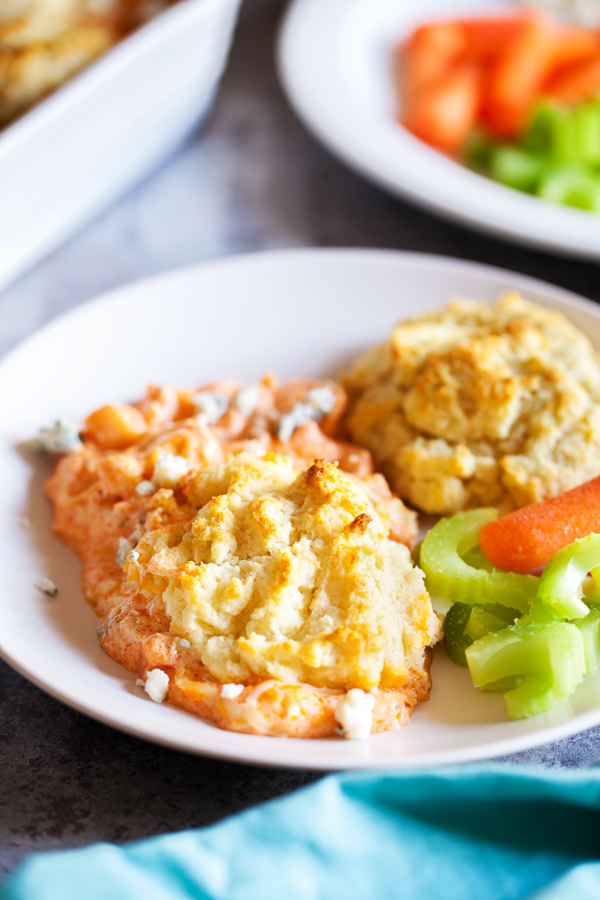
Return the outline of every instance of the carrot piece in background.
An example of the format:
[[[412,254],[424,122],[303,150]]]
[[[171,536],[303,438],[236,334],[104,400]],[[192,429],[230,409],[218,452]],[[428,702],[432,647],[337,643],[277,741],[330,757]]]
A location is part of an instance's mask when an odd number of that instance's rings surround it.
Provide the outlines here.
[[[402,123],[414,134],[426,142],[452,155],[460,150],[469,134],[476,124],[480,107],[482,83],[481,71],[478,67],[470,65],[462,65],[443,76],[436,82],[424,88],[412,98],[402,118]]]
[[[495,567],[507,571],[522,573],[534,571],[546,565],[555,553],[575,540],[584,537],[593,532],[600,532],[600,476],[569,491],[550,499],[507,514],[485,525],[479,535],[479,545],[484,555]]]
[[[459,24],[451,22],[442,22],[422,26],[415,31],[406,42],[398,48],[397,73],[401,96],[409,98],[430,84],[436,81],[448,71],[466,50],[466,36]]]
[[[570,66],[548,78],[544,86],[545,93],[555,99],[570,105],[582,102],[596,95],[600,90],[600,48],[594,55]]]
[[[522,18],[521,27],[513,39],[507,42],[505,53],[492,65],[483,103],[483,119],[491,133],[497,138],[514,138],[524,131],[531,108],[549,71],[560,37],[560,32],[554,20],[540,14],[530,13]]]
[[[522,28],[524,20],[523,14],[500,18],[486,18],[470,20],[462,20],[456,23],[463,28],[467,41],[465,56],[470,59],[484,60],[500,56],[505,53],[507,44],[515,39]]]
[[[582,27],[574,26],[562,30],[552,58],[552,67],[559,67],[581,61],[598,53],[600,49],[600,35],[596,32]]]

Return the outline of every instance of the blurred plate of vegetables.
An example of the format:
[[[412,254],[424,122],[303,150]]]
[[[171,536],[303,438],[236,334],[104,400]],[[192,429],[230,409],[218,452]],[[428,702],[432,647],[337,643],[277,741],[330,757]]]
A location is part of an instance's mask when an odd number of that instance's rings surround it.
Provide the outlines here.
[[[280,77],[293,107],[318,139],[346,163],[387,190],[442,215],[515,242],[594,259],[600,258],[600,30],[558,20],[550,13],[503,0],[419,0],[293,0],[281,29],[278,52]]]

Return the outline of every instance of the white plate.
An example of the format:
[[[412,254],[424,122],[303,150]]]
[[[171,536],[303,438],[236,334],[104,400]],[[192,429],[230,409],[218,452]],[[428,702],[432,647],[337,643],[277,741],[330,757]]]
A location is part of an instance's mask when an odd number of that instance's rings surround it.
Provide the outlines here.
[[[398,124],[391,60],[395,44],[420,24],[431,19],[514,11],[514,4],[504,0],[307,0],[294,0],[289,8],[279,37],[278,62],[281,80],[294,109],[318,139],[346,163],[387,190],[471,227],[482,228],[504,238],[583,257],[600,258],[600,215],[550,203],[503,186],[472,172],[420,141]]]
[[[434,654],[432,699],[418,709],[408,729],[375,736],[367,742],[281,739],[223,732],[172,706],[152,704],[134,684],[135,679],[103,654],[96,641],[96,618],[82,598],[78,583],[79,565],[71,551],[49,532],[52,509],[40,492],[51,465],[19,450],[17,446],[59,415],[76,421],[101,404],[140,397],[148,382],[194,385],[225,374],[249,381],[269,370],[285,377],[331,374],[368,346],[385,338],[397,320],[441,304],[456,293],[488,301],[515,287],[531,299],[561,309],[600,346],[600,310],[595,305],[550,285],[497,269],[432,256],[381,251],[309,250],[254,255],[195,267],[130,285],[85,305],[51,323],[18,347],[0,366],[0,416],[4,436],[0,445],[0,534],[4,560],[0,575],[0,655],[20,672],[50,694],[90,716],[138,736],[184,750],[255,763],[323,769],[350,767],[414,766],[470,760],[508,753],[568,735],[600,722],[600,675],[586,679],[570,701],[549,714],[520,722],[508,722],[502,697],[476,692],[466,671],[452,665],[441,647]],[[60,587],[58,597],[49,600],[33,586],[47,575]],[[32,523],[29,529],[18,525],[24,516]]]

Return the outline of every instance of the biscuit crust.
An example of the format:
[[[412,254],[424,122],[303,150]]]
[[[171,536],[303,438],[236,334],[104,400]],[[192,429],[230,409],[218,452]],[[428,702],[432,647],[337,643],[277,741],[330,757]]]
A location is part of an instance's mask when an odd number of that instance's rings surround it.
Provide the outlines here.
[[[277,419],[315,384],[280,385],[266,378],[256,408],[242,416],[233,401],[241,386],[229,381],[206,386],[202,392],[229,393],[232,402],[219,418],[210,424],[192,415],[192,391],[153,387],[137,406],[117,409],[127,427],[118,439],[106,426],[107,414],[89,416],[84,450],[61,459],[46,488],[56,507],[54,529],[81,556],[83,592],[100,619],[99,641],[107,654],[142,679],[155,667],[169,673],[168,700],[223,728],[257,734],[320,737],[335,734],[334,706],[348,687],[370,688],[376,698],[373,731],[406,725],[413,710],[430,695],[429,648],[440,637],[441,627],[406,547],[416,537],[416,516],[392,495],[382,475],[371,474],[368,452],[336,440],[346,397],[335,385],[336,405],[327,416],[297,428],[287,445],[277,437]],[[186,458],[190,472],[177,487],[138,492],[166,452]],[[353,470],[345,474],[335,461],[309,459],[317,446]],[[232,700],[220,695],[223,683],[243,683],[243,692]],[[120,540],[137,550],[122,566],[116,561]],[[403,607],[393,608],[388,578],[403,592]],[[379,611],[370,597],[376,590],[386,595]],[[387,648],[386,628],[394,636],[395,652]],[[264,448],[289,450],[287,458]]]
[[[600,474],[600,358],[587,338],[558,311],[540,307],[511,292],[492,304],[455,299],[445,308],[399,324],[387,342],[363,355],[341,379],[351,397],[346,424],[352,439],[370,450],[396,493],[427,513],[446,515],[478,506],[495,506],[503,512],[546,499]]]

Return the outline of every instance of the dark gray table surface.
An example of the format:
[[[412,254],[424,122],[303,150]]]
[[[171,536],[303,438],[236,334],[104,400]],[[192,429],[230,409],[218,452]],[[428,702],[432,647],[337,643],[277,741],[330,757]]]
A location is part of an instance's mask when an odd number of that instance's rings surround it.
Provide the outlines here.
[[[282,6],[279,0],[246,0],[226,73],[212,114],[201,133],[177,158],[0,297],[0,355],[54,316],[113,286],[176,266],[234,253],[295,246],[367,246],[432,252],[498,265],[554,282],[598,301],[600,297],[600,267],[498,242],[433,217],[385,194],[343,167],[310,137],[288,107],[277,82],[273,62],[273,41]],[[97,840],[123,842],[178,829],[207,825],[247,807],[304,786],[321,776],[313,773],[254,768],[190,756],[140,741],[97,723],[51,699],[0,662],[0,874],[12,870],[18,861],[34,850],[81,846]],[[583,766],[600,758],[600,728],[514,756],[510,760],[559,767]]]

